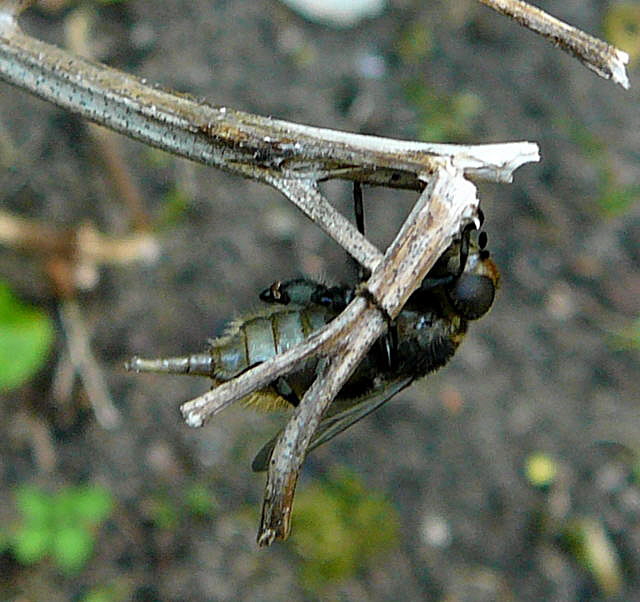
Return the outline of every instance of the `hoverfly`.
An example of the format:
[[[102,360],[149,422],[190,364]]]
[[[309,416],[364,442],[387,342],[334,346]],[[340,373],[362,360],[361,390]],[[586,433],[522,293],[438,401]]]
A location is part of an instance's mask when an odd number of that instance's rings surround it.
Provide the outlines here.
[[[487,238],[485,231],[472,239],[473,226],[465,228],[437,261],[396,319],[389,326],[387,333],[378,339],[326,411],[309,445],[308,452],[329,440],[376,409],[415,380],[445,365],[453,355],[466,333],[468,322],[482,317],[491,308],[499,282],[499,273],[486,248]],[[283,282],[277,281],[258,295],[265,307],[254,316],[231,322],[222,336],[211,340],[205,352],[178,357],[152,359],[132,358],[127,368],[137,372],[175,373],[209,377],[216,386],[294,346],[337,316],[359,292],[356,286],[330,286],[308,279],[294,279]],[[275,380],[269,386],[250,395],[244,400],[247,405],[269,409],[296,406],[315,378],[317,359],[312,359],[295,372]],[[251,468],[257,472],[266,470],[276,441],[277,435],[257,453]],[[364,233],[361,190],[359,184],[354,184],[354,196],[357,228]],[[366,277],[360,269],[359,281]]]

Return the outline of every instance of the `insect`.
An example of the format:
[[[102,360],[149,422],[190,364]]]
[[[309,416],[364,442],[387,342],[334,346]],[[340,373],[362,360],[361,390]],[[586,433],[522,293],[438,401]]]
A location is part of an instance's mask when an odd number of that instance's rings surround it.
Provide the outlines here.
[[[376,409],[415,380],[445,365],[454,354],[466,333],[468,322],[482,317],[491,308],[499,282],[499,273],[486,248],[487,236],[482,232],[472,239],[472,227],[466,227],[437,261],[396,319],[389,326],[387,333],[378,339],[326,411],[310,443],[308,451],[329,440]],[[358,286],[329,286],[307,279],[276,282],[258,295],[265,306],[253,316],[231,322],[223,336],[210,340],[208,349],[202,352],[179,357],[152,359],[133,358],[127,365],[130,370],[194,375],[210,377],[214,387],[292,347],[335,318],[359,292]],[[271,409],[296,405],[315,378],[317,359],[312,359],[294,373],[276,379],[267,387],[245,398],[247,405]],[[253,471],[266,470],[277,436],[259,451],[252,464]],[[358,230],[365,232],[360,185],[354,185],[354,197]],[[367,277],[360,268],[360,281]]]

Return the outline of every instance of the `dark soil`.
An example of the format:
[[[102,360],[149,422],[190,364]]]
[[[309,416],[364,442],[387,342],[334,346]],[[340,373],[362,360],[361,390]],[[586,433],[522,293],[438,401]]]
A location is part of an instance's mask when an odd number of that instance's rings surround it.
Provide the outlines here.
[[[640,100],[634,71],[629,92],[597,77],[562,52],[477,3],[394,0],[385,15],[344,32],[306,22],[274,0],[186,1],[133,0],[99,10],[93,41],[99,60],[171,88],[244,110],[313,125],[408,139],[419,136],[421,110],[407,98],[407,85],[419,82],[441,99],[469,93],[480,99],[480,113],[454,141],[479,143],[526,139],[540,144],[543,162],[519,169],[512,185],[479,183],[490,248],[502,272],[502,287],[491,315],[474,325],[451,365],[396,397],[390,404],[308,458],[301,488],[344,463],[372,490],[385,494],[400,514],[401,544],[345,581],[328,584],[327,598],[348,600],[598,600],[605,597],[602,581],[581,565],[559,535],[570,522],[585,516],[601,527],[616,555],[623,582],[616,599],[640,599],[640,490],[636,474],[640,409],[638,350],[621,349],[616,333],[627,332],[640,311],[640,203],[611,216],[600,205],[606,191],[629,189],[639,181]],[[124,600],[300,600],[309,598],[297,575],[301,559],[289,543],[259,550],[254,542],[264,477],[248,471],[252,455],[277,428],[279,419],[230,409],[198,432],[179,419],[178,404],[205,391],[208,383],[195,379],[127,374],[122,363],[132,355],[171,355],[197,350],[232,317],[257,307],[257,293],[274,280],[304,275],[336,282],[353,278],[344,252],[270,188],[156,153],[124,138],[121,150],[144,199],[162,244],[162,257],[155,265],[106,268],[96,289],[80,297],[95,351],[126,425],[111,433],[97,425],[80,386],[64,407],[54,404],[51,383],[63,343],[39,378],[2,398],[0,430],[0,520],[16,520],[13,494],[18,484],[31,483],[52,491],[82,481],[102,483],[117,497],[117,509],[97,537],[96,553],[85,570],[72,578],[61,576],[52,563],[20,568],[6,553],[1,565],[5,600],[77,600],[97,586],[117,582]],[[14,160],[3,166],[1,208],[65,227],[91,220],[104,232],[123,234],[130,226],[131,212],[119,203],[83,121],[3,83],[0,87],[0,136],[15,149]],[[380,246],[390,241],[416,195],[384,189],[366,189],[367,232]],[[159,497],[179,509],[188,486],[202,482],[215,493],[217,506],[213,518],[180,520],[170,528],[159,527],[150,508]],[[0,272],[23,298],[56,311],[37,262],[3,249]],[[537,2],[561,18],[600,36],[606,3],[586,0],[579,2]],[[538,452],[549,455],[560,469],[554,487],[536,490],[524,475],[525,460]],[[60,45],[68,13],[29,12],[24,29]],[[399,42],[418,26],[431,35],[429,55],[411,63]],[[166,220],[166,197],[176,189],[183,190],[190,202],[176,219]],[[331,199],[346,212],[350,211],[350,186],[340,183],[326,186]],[[372,60],[383,72],[366,75]]]

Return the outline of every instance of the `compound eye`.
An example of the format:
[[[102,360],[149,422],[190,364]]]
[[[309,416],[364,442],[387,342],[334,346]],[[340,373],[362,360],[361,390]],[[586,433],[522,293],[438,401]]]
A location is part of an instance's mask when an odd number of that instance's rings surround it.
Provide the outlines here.
[[[488,276],[464,273],[460,276],[452,287],[447,290],[448,297],[456,312],[462,317],[468,320],[474,320],[479,318],[488,312],[492,305],[495,297],[495,286],[493,281]]]

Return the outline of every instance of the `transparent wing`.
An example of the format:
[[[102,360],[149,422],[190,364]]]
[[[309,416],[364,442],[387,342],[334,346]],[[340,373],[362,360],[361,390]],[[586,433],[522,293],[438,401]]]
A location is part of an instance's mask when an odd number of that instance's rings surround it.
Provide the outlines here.
[[[391,382],[384,388],[370,396],[366,396],[355,400],[354,404],[342,411],[328,416],[321,421],[310,443],[307,453],[331,439],[378,408],[412,383],[415,378],[408,376]],[[269,461],[277,440],[281,432],[264,445],[255,457],[252,463],[252,471],[259,472],[267,470]]]

